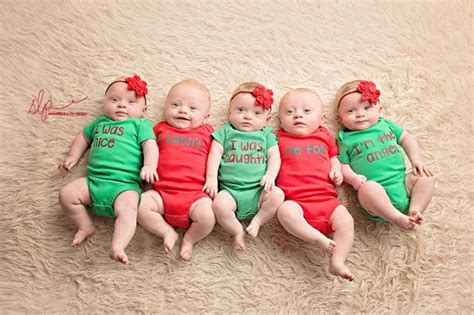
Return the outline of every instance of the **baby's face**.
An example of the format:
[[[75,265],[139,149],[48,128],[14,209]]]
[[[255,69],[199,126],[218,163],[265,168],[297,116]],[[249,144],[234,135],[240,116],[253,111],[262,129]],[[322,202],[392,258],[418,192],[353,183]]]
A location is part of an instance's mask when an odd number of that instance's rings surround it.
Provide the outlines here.
[[[364,130],[371,127],[377,123],[380,116],[381,108],[381,103],[373,104],[367,100],[363,101],[361,99],[361,94],[357,93],[352,93],[343,98],[340,104],[338,111],[338,117],[342,123],[347,129],[355,131],[360,130]]]
[[[192,84],[187,83],[183,83],[175,86],[170,90],[165,101],[165,119],[171,126],[180,129],[192,129],[201,126],[205,119],[209,117],[209,108],[210,104],[209,97],[205,91],[201,88]]]
[[[255,97],[250,93],[240,93],[235,96],[231,101],[229,107],[228,119],[232,126],[238,130],[243,131],[253,131],[260,130],[264,128],[269,118],[270,110],[266,110],[261,106],[255,105]]]
[[[324,116],[322,113],[322,103],[318,96],[313,93],[302,91],[292,91],[284,95],[280,102],[279,115],[280,124],[282,129],[291,134],[302,136],[311,134],[319,128],[323,120]]]
[[[128,86],[126,82],[116,82],[110,86],[105,96],[104,105],[104,112],[106,116],[115,121],[121,121],[130,118],[140,118],[144,116],[146,109],[144,97],[137,98],[134,90],[128,90]]]

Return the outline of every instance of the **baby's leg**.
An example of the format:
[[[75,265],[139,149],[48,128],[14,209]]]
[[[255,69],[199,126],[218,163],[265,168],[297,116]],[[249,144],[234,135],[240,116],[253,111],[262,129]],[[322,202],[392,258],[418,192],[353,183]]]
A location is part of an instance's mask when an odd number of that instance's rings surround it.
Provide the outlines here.
[[[278,187],[274,187],[270,192],[262,191],[260,198],[260,209],[251,221],[249,225],[246,230],[252,237],[256,237],[258,235],[259,229],[262,225],[269,221],[276,213],[279,206],[283,203],[284,199],[284,194],[282,190]]]
[[[129,243],[135,233],[137,221],[137,215],[139,199],[139,194],[137,191],[129,190],[119,194],[115,200],[114,205],[114,209],[116,217],[115,226],[114,230],[110,255],[111,258],[126,265],[129,263],[128,258],[124,250]]]
[[[191,257],[194,244],[205,237],[210,234],[214,226],[216,221],[214,213],[212,207],[212,200],[207,197],[198,200],[193,203],[190,208],[189,215],[192,221],[193,221],[190,227],[185,234],[183,238],[181,246],[180,255],[184,260],[189,260]]]
[[[234,245],[234,249],[240,251],[245,250],[245,243],[244,241],[245,233],[241,224],[236,217],[235,213],[237,206],[236,202],[230,194],[226,191],[220,191],[216,196],[214,200],[212,205],[216,218],[217,222],[222,226],[224,230],[228,232],[233,236],[234,240],[233,245]]]
[[[332,255],[336,246],[336,242],[328,238],[308,223],[304,217],[303,210],[295,201],[287,200],[278,208],[277,215],[278,219],[284,228],[291,234],[303,240],[315,243]]]
[[[345,262],[351,250],[354,236],[354,222],[352,217],[345,207],[343,205],[339,205],[333,213],[330,220],[334,233],[333,238],[337,245],[332,256],[331,255],[330,261],[329,272],[334,275],[339,276],[345,279],[352,281],[354,276],[345,264]]]
[[[415,218],[416,223],[420,224],[423,222],[423,218],[422,214],[428,206],[431,200],[434,193],[434,178],[426,176],[417,176],[410,172],[406,177],[406,185],[407,191],[411,198],[409,209],[409,215]]]
[[[415,219],[405,215],[398,211],[392,204],[384,188],[379,184],[373,181],[369,181],[363,184],[362,184],[358,191],[359,201],[362,207],[367,210],[370,214],[378,216],[404,229],[409,230],[415,228]]]
[[[164,248],[166,253],[169,254],[172,250],[178,237],[178,235],[173,228],[163,219],[164,209],[164,205],[161,197],[157,191],[150,190],[142,194],[141,201],[138,212],[138,223],[148,231],[163,238]]]
[[[76,225],[78,229],[71,243],[71,246],[77,246],[86,238],[94,232],[94,228],[85,206],[91,206],[91,201],[88,186],[85,178],[79,178],[62,187],[59,193],[59,201],[61,206],[66,214]]]

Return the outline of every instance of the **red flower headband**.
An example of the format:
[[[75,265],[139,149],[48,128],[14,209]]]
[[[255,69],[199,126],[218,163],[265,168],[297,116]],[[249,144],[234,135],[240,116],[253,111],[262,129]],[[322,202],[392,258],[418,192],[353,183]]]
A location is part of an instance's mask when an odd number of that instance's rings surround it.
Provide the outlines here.
[[[252,94],[255,98],[255,105],[263,107],[266,110],[270,109],[274,101],[273,98],[273,91],[260,84],[256,84],[258,85],[251,91],[241,91],[232,96],[231,100],[237,95],[243,93],[248,93]]]
[[[128,90],[135,91],[135,94],[137,98],[139,98],[143,96],[145,100],[145,106],[146,104],[146,96],[145,96],[148,92],[147,86],[147,82],[143,81],[139,76],[135,74],[133,77],[128,77],[124,79],[126,80],[119,80],[111,82],[104,93],[106,94],[109,88],[115,83],[120,82],[127,83],[128,87],[127,85]]]
[[[371,81],[369,81],[361,80],[355,91],[351,91],[345,94],[340,98],[337,107],[338,109],[342,100],[342,99],[348,95],[355,93],[360,93],[361,95],[361,100],[363,101],[368,100],[373,104],[377,104],[379,97],[381,93],[380,92],[376,87],[375,83]]]

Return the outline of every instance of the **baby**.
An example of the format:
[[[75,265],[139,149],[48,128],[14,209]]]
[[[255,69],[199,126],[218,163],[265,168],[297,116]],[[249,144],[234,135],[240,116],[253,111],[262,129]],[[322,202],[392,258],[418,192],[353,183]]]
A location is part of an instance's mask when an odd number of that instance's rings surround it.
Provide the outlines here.
[[[282,129],[277,133],[282,164],[276,183],[284,191],[286,200],[278,209],[277,216],[283,227],[291,234],[303,240],[317,244],[331,254],[329,272],[345,279],[352,280],[354,276],[345,264],[346,259],[352,247],[354,225],[352,217],[344,206],[338,201],[335,186],[341,185],[343,181],[341,170],[341,165],[337,157],[338,150],[334,138],[328,130],[321,125],[324,118],[323,105],[318,95],[309,89],[301,88],[291,90],[285,94],[281,100],[278,115]],[[333,241],[326,236],[333,234]]]
[[[246,82],[237,87],[230,99],[228,118],[229,122],[212,134],[213,138],[211,149],[207,165],[207,172],[204,190],[214,199],[213,206],[217,221],[223,228],[233,236],[233,245],[235,250],[245,250],[245,233],[239,220],[251,220],[246,230],[251,236],[256,237],[260,227],[274,216],[284,197],[283,193],[274,183],[280,167],[280,159],[276,136],[269,127],[265,127],[270,116],[273,92],[262,85],[254,82]]]
[[[204,121],[209,117],[210,95],[207,89],[195,80],[184,80],[172,86],[165,100],[165,122],[161,122],[153,126],[159,148],[158,172],[159,181],[154,182],[153,189],[146,192],[142,195],[142,202],[139,209],[138,218],[139,224],[149,231],[163,238],[165,252],[170,254],[178,237],[173,227],[178,228],[187,228],[181,244],[180,255],[183,260],[190,260],[194,244],[208,235],[212,230],[215,224],[215,218],[212,208],[212,201],[207,194],[202,191],[206,174],[206,164],[211,143],[211,135],[213,128]]]
[[[382,221],[386,220],[404,229],[410,230],[423,222],[423,212],[428,206],[434,192],[434,180],[431,172],[422,159],[421,150],[414,136],[392,122],[380,116],[382,107],[378,100],[380,92],[372,81],[355,80],[344,84],[339,90],[336,97],[338,117],[345,128],[338,134],[339,160],[341,161],[344,180],[358,191],[358,199],[368,217],[377,221]],[[414,171],[406,174],[404,159],[399,144],[403,148],[410,160]]]
[[[76,246],[94,232],[94,227],[86,209],[87,206],[93,215],[116,218],[110,254],[111,258],[127,265],[129,261],[124,250],[132,238],[136,230],[137,212],[140,201],[142,179],[150,183],[157,179],[156,167],[158,152],[154,134],[150,122],[144,118],[147,108],[146,101],[147,83],[141,80],[138,75],[132,77],[120,78],[110,83],[105,92],[104,109],[104,115],[98,117],[94,122],[87,126],[76,136],[71,145],[68,156],[59,166],[59,169],[68,171],[74,166],[89,147],[90,151],[88,158],[87,177],[80,178],[62,187],[59,194],[59,201],[65,212],[77,226],[78,230],[73,239],[71,245]]]

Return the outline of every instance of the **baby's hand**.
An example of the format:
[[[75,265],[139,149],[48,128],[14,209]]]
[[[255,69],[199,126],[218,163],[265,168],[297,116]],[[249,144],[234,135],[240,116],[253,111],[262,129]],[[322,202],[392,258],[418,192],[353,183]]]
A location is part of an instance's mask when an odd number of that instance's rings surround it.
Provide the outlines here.
[[[260,183],[261,186],[263,186],[265,191],[267,192],[271,190],[275,185],[275,178],[272,176],[268,175],[264,175],[261,180]]]
[[[159,179],[158,175],[155,168],[149,165],[144,165],[141,170],[140,174],[140,178],[148,183],[154,183],[154,181],[158,181]]]
[[[414,176],[415,175],[424,176],[425,174],[428,178],[429,177],[433,176],[431,172],[427,166],[425,165],[423,161],[419,160],[415,160],[411,162],[413,169]]]
[[[210,179],[206,179],[205,185],[203,187],[202,191],[206,192],[213,200],[216,195],[218,190],[218,184],[217,177]]]
[[[338,186],[342,184],[343,180],[343,176],[341,171],[337,170],[331,170],[329,174],[330,179],[333,181],[336,186]]]
[[[74,167],[77,163],[79,159],[80,158],[78,158],[74,156],[67,156],[64,161],[59,164],[58,169],[61,171],[68,171]]]
[[[367,178],[363,175],[357,175],[357,177],[355,181],[354,180],[353,188],[358,191],[362,184],[364,184],[367,180]]]

